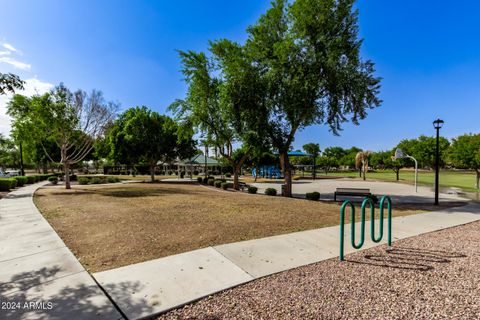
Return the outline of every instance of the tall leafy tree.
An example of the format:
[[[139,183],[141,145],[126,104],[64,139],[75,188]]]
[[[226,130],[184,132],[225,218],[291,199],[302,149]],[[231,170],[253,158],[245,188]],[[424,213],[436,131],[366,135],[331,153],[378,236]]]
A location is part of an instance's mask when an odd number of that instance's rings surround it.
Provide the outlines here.
[[[449,150],[449,157],[453,164],[456,168],[467,169],[471,169],[475,170],[476,174],[476,188],[480,190],[480,134],[466,134],[453,139],[453,140]]]
[[[192,156],[195,151],[194,141],[192,139],[193,132],[180,127],[170,118],[150,110],[144,106],[129,109],[120,115],[111,129],[108,133],[108,142],[110,146],[110,155],[117,163],[130,164],[146,163],[150,166],[151,181],[155,181],[155,169],[159,161],[165,162],[169,162],[178,157],[182,159]]]
[[[180,55],[183,67],[182,72],[189,87],[186,99],[175,101],[170,107],[178,119],[191,124],[198,130],[233,168],[234,172],[234,188],[238,190],[240,169],[254,147],[265,144],[262,132],[263,118],[266,114],[262,112],[265,99],[263,82],[259,76],[258,67],[252,64],[244,47],[228,40],[213,41],[210,48],[211,56],[191,51],[186,52],[180,51]],[[235,142],[242,144],[242,152],[234,152],[234,147]]]
[[[19,157],[19,150],[15,146],[14,141],[5,137],[0,133],[0,169],[4,170],[8,167],[18,167]]]
[[[258,66],[262,76],[267,83],[268,113],[265,119],[265,126],[272,144],[278,150],[286,185],[285,196],[292,196],[292,178],[288,152],[297,132],[308,126],[318,124],[327,124],[335,135],[339,133],[342,123],[349,120],[356,124],[367,115],[367,110],[379,106],[381,102],[378,97],[380,79],[374,76],[374,63],[368,60],[364,61],[360,57],[361,41],[358,36],[358,12],[353,9],[354,0],[297,0],[290,4],[287,0],[274,0],[269,10],[252,26],[248,29],[249,36],[246,44],[248,52],[253,58],[254,65]]]
[[[94,90],[88,95],[83,91],[79,90],[73,93],[62,84],[61,84],[49,92],[40,96],[36,95],[31,98],[18,98],[24,103],[15,103],[15,99],[8,106],[8,113],[13,119],[12,127],[20,135],[26,136],[29,130],[29,137],[35,137],[36,141],[40,143],[45,153],[51,161],[55,163],[56,154],[51,154],[46,146],[44,141],[49,141],[56,144],[60,153],[60,163],[64,166],[66,188],[70,189],[70,179],[69,174],[71,166],[81,161],[92,151],[95,139],[102,135],[108,123],[112,121],[118,106],[112,102],[105,102],[103,95],[100,91]]]

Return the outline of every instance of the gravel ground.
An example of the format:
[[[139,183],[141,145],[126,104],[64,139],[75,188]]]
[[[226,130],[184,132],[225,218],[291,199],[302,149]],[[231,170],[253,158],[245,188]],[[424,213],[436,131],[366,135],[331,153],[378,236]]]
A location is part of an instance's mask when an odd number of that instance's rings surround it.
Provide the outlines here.
[[[480,221],[395,242],[393,247],[382,246],[348,255],[345,262],[332,259],[267,277],[220,293],[160,316],[158,319],[480,319]]]

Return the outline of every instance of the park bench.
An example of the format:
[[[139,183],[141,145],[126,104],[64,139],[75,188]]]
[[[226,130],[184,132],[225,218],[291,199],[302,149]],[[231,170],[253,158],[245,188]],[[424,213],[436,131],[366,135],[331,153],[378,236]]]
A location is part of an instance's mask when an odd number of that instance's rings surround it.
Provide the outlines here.
[[[337,196],[367,196],[371,195],[370,189],[352,188],[337,188],[335,192],[334,193],[334,201],[337,201]]]

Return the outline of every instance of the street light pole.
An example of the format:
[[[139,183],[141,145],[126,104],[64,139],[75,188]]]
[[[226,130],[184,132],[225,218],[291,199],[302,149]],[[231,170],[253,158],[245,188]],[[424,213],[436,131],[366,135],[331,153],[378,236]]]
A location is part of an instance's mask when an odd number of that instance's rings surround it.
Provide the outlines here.
[[[440,119],[438,119],[433,122],[433,125],[436,130],[436,151],[435,172],[435,200],[434,204],[439,206],[439,170],[440,156],[439,131],[442,127],[444,121]]]

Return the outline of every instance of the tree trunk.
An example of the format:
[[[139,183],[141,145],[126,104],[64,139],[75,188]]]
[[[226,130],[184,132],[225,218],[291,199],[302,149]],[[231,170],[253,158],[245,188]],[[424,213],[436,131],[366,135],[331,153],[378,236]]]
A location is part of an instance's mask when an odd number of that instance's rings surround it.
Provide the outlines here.
[[[314,157],[313,160],[313,180],[316,180],[316,157]]]
[[[255,168],[255,171],[256,173],[254,181],[256,182],[259,174],[259,168],[258,164]]]
[[[150,166],[150,170],[151,182],[154,182],[155,180],[155,164],[152,164],[151,162]]]
[[[66,189],[71,189],[70,178],[69,162],[67,161],[66,160],[64,164],[65,180],[65,185]]]
[[[285,192],[284,196],[287,197],[292,197],[292,179],[290,166],[289,164],[288,151],[286,151],[280,153],[280,162],[284,176],[285,188]]]
[[[396,181],[399,181],[399,175],[400,169],[396,170]]]
[[[238,190],[239,190],[239,178],[240,166],[234,166],[234,176],[233,185],[233,189]]]

